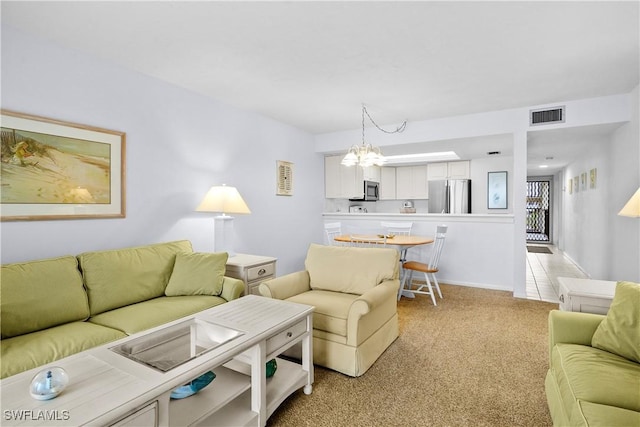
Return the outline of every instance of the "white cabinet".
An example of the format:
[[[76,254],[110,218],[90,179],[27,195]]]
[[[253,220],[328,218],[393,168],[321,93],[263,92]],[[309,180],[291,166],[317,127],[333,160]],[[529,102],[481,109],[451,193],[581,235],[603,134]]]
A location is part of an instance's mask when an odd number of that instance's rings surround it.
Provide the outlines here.
[[[585,279],[562,277],[558,277],[560,293],[559,298],[560,302],[559,306],[560,310],[592,313],[606,315],[611,304],[615,292],[616,282],[612,281],[608,281]]]
[[[428,199],[427,170],[428,172],[427,166],[408,166],[406,167],[400,167],[396,168],[396,199]]]
[[[235,256],[228,258],[225,275],[242,280],[245,284],[245,288],[244,295],[260,295],[259,286],[263,281],[269,280],[275,277],[276,263],[277,259],[272,257],[261,256],[242,254],[236,254]]]
[[[347,167],[341,164],[343,156],[327,156],[325,159],[325,198],[349,198],[358,193],[356,186],[356,178],[357,166]]]
[[[379,200],[396,200],[396,167],[381,167],[380,170]]]
[[[338,156],[327,156],[325,159],[325,198],[339,198],[343,197],[342,190],[341,163],[341,158]]]
[[[462,179],[470,179],[470,161],[459,161],[457,162],[430,163],[428,166],[428,180]]]
[[[364,189],[364,180],[380,182],[380,167],[374,166],[366,168],[358,166],[343,166],[341,162],[344,156],[339,155],[335,156],[329,156],[325,157],[325,198],[341,198],[343,199],[357,197],[362,197]]]
[[[369,181],[380,182],[381,178],[381,168],[378,166],[372,166],[364,168],[357,166],[352,166],[351,168],[356,170],[356,181],[358,182],[365,181]]]

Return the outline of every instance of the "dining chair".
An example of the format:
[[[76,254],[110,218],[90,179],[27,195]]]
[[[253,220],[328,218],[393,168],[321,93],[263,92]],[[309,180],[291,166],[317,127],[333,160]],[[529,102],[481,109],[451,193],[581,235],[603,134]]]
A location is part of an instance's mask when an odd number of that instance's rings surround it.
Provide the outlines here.
[[[324,227],[328,245],[340,245],[333,239],[337,236],[342,234],[341,226],[341,222],[334,222],[330,223],[324,223]]]
[[[385,234],[400,235],[410,235],[412,227],[413,222],[385,222],[381,222],[381,227],[384,231]]]
[[[429,260],[427,264],[416,261],[408,261],[403,263],[403,270],[404,272],[401,285],[398,294],[398,301],[400,298],[403,290],[417,294],[421,294],[430,295],[434,305],[437,305],[434,293],[434,287],[441,300],[442,295],[436,275],[438,271],[438,266],[444,244],[446,234],[448,227],[447,225],[439,225],[436,230],[436,234]],[[420,285],[414,290],[412,287],[413,271],[424,273],[426,283]],[[430,282],[433,278],[434,286]]]
[[[368,235],[365,237],[361,235],[351,235],[350,240],[351,246],[361,247],[378,248],[382,248],[386,247],[387,241],[387,235]]]
[[[411,231],[413,223],[411,222],[387,222],[381,221],[381,227],[385,235],[411,235]],[[400,263],[404,263],[406,261],[408,249],[402,249],[400,252]]]

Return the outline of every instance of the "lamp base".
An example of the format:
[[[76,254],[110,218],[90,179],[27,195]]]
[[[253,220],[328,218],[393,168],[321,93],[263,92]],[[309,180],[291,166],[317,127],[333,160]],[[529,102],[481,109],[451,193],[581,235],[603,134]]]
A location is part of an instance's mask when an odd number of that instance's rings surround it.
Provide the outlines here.
[[[233,248],[234,232],[234,225],[233,223],[234,217],[226,215],[223,215],[214,217],[214,252],[227,252],[230,257],[235,256],[235,252]]]

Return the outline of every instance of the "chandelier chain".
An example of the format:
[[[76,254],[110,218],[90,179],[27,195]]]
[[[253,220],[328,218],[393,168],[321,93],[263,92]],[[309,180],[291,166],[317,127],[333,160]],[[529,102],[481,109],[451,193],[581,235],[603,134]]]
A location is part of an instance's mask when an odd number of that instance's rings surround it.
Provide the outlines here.
[[[365,105],[364,104],[362,105],[363,109],[362,121],[363,127],[363,141],[364,139],[364,115],[366,114],[369,119],[374,126],[379,130],[383,132],[388,134],[399,133],[403,132],[405,130],[407,122],[406,120],[399,126],[393,131],[388,131],[380,127],[373,119],[368,112]]]

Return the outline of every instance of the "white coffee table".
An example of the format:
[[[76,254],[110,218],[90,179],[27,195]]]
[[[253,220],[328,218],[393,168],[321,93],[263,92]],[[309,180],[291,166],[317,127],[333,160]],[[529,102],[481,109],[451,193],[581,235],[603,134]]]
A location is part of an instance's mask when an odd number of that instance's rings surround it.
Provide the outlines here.
[[[302,388],[306,394],[311,394],[313,381],[312,320],[313,307],[284,301],[249,295],[153,329],[67,357],[47,365],[0,380],[2,425],[78,426],[83,425],[132,426],[241,425],[264,426],[269,415],[295,390]],[[165,331],[192,319],[241,331],[242,335],[165,371],[140,363],[113,351],[114,347],[129,343],[136,344],[147,335]],[[29,385],[35,373],[53,366],[60,366],[67,371],[70,381],[66,389],[52,401],[38,401],[29,396]],[[179,400],[170,400],[171,390],[212,369],[217,377],[210,385],[193,396]],[[265,361],[271,360],[296,343],[302,343],[302,365],[278,358],[278,370],[272,378],[266,379]]]
[[[599,314],[607,314],[614,295],[617,281],[609,281],[585,279],[562,277],[558,277],[560,293],[560,310],[592,313]]]

